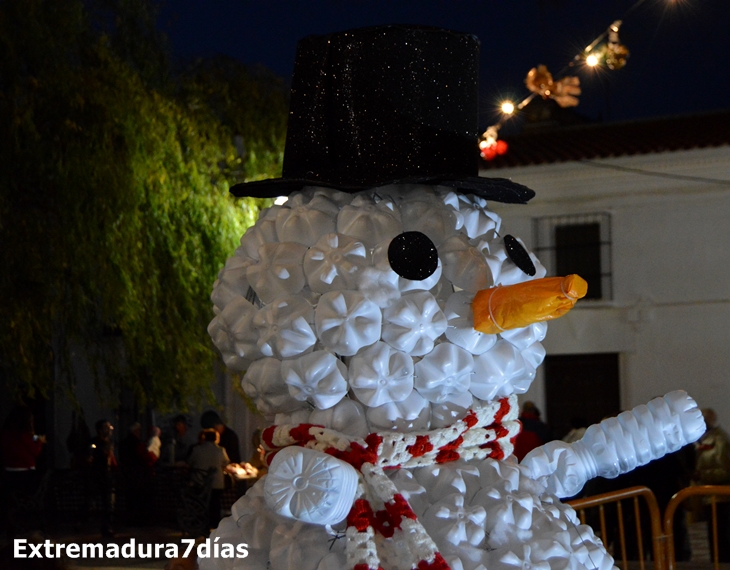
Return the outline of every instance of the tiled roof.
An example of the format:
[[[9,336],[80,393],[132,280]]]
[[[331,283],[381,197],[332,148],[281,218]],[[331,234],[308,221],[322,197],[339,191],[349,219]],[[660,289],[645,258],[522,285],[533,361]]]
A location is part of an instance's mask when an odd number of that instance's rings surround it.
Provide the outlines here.
[[[490,161],[481,161],[480,169],[491,169],[603,158],[720,146],[730,144],[730,110],[697,115],[680,116],[607,124],[594,124],[565,127],[546,130],[526,129],[520,134],[502,137],[509,144],[508,152]]]

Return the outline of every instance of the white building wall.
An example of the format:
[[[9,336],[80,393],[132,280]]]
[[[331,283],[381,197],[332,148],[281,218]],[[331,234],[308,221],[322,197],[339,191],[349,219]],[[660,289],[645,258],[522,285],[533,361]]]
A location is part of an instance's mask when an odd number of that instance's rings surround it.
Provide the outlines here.
[[[716,148],[487,171],[481,175],[510,178],[535,190],[538,195],[526,206],[490,204],[503,218],[504,231],[520,237],[532,248],[532,218],[543,216],[607,212],[611,214],[613,285],[613,301],[580,301],[574,311],[550,324],[545,346],[549,354],[620,352],[621,406],[626,409],[680,387],[695,397],[701,407],[714,407],[725,427],[730,427],[730,244],[730,146]],[[544,407],[544,385],[540,375],[524,399],[531,399]]]

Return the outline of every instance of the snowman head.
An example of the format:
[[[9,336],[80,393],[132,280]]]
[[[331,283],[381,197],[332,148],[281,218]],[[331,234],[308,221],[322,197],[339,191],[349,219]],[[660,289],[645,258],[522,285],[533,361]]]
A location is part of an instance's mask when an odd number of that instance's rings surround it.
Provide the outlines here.
[[[481,198],[457,193],[445,186],[389,185],[353,194],[322,187],[310,187],[291,195],[285,204],[265,210],[220,273],[212,294],[216,315],[208,329],[229,368],[243,372],[242,387],[261,413],[280,423],[319,423],[355,436],[382,430],[412,431],[449,425],[483,402],[527,391],[545,354],[541,342],[548,326],[543,320],[489,334],[474,329],[473,302],[479,291],[510,291],[510,286],[544,278],[545,269],[521,241],[503,232],[500,219]]]
[[[488,202],[526,203],[535,193],[508,180],[477,177],[478,40],[472,35],[425,27],[386,26],[304,38],[297,50],[282,178],[239,184],[230,191],[237,196],[289,196],[287,203],[265,210],[220,273],[212,295],[216,315],[208,329],[229,368],[244,372],[243,388],[262,413],[278,423],[318,423],[355,436],[381,430],[409,431],[448,426],[481,403],[527,390],[545,353],[540,343],[547,329],[543,320],[565,312],[563,300],[574,294],[563,282],[528,292],[513,287],[541,280],[546,271],[520,240],[502,231],[500,217],[488,208]],[[542,315],[520,309],[537,296],[547,308]]]

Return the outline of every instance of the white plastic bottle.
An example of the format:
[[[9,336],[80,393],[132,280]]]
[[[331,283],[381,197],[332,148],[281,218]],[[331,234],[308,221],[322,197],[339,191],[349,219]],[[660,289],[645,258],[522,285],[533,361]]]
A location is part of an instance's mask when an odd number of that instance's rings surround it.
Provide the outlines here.
[[[705,432],[704,420],[696,402],[683,391],[674,391],[662,397],[589,427],[582,439],[572,444],[554,441],[533,450],[520,462],[532,471],[533,478],[544,480],[548,491],[560,497],[568,497],[577,494],[587,481],[597,476],[614,478],[695,441]]]

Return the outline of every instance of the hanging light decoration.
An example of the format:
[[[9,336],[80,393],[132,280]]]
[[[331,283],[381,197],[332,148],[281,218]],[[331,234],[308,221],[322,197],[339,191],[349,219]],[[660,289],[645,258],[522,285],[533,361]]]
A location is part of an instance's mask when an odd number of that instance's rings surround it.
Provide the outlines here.
[[[579,102],[577,96],[581,94],[580,83],[579,78],[574,76],[567,76],[555,81],[545,65],[541,65],[530,70],[525,79],[525,83],[527,87],[531,92],[539,95],[544,99],[552,98],[563,108],[568,107],[577,106]]]
[[[502,116],[498,122],[487,129],[480,138],[479,145],[481,156],[486,160],[492,160],[497,156],[507,152],[507,143],[498,139],[499,130],[506,120],[514,116],[538,95],[545,99],[553,99],[562,108],[578,106],[578,97],[581,93],[580,80],[575,76],[565,76],[555,80],[545,65],[539,65],[529,71],[525,79],[525,85],[531,93],[517,105],[507,101],[501,104]],[[596,67],[604,63],[609,70],[618,70],[624,67],[629,56],[629,49],[619,41],[619,29],[624,21],[616,20],[599,36],[578,54],[558,75],[562,75],[566,71],[581,62],[590,67]],[[639,0],[627,11],[626,16],[639,7],[646,0]]]
[[[619,29],[622,23],[622,20],[617,20],[608,28],[608,41],[606,47],[604,59],[607,67],[612,70],[617,70],[623,68],[630,53],[627,47],[619,42]]]

